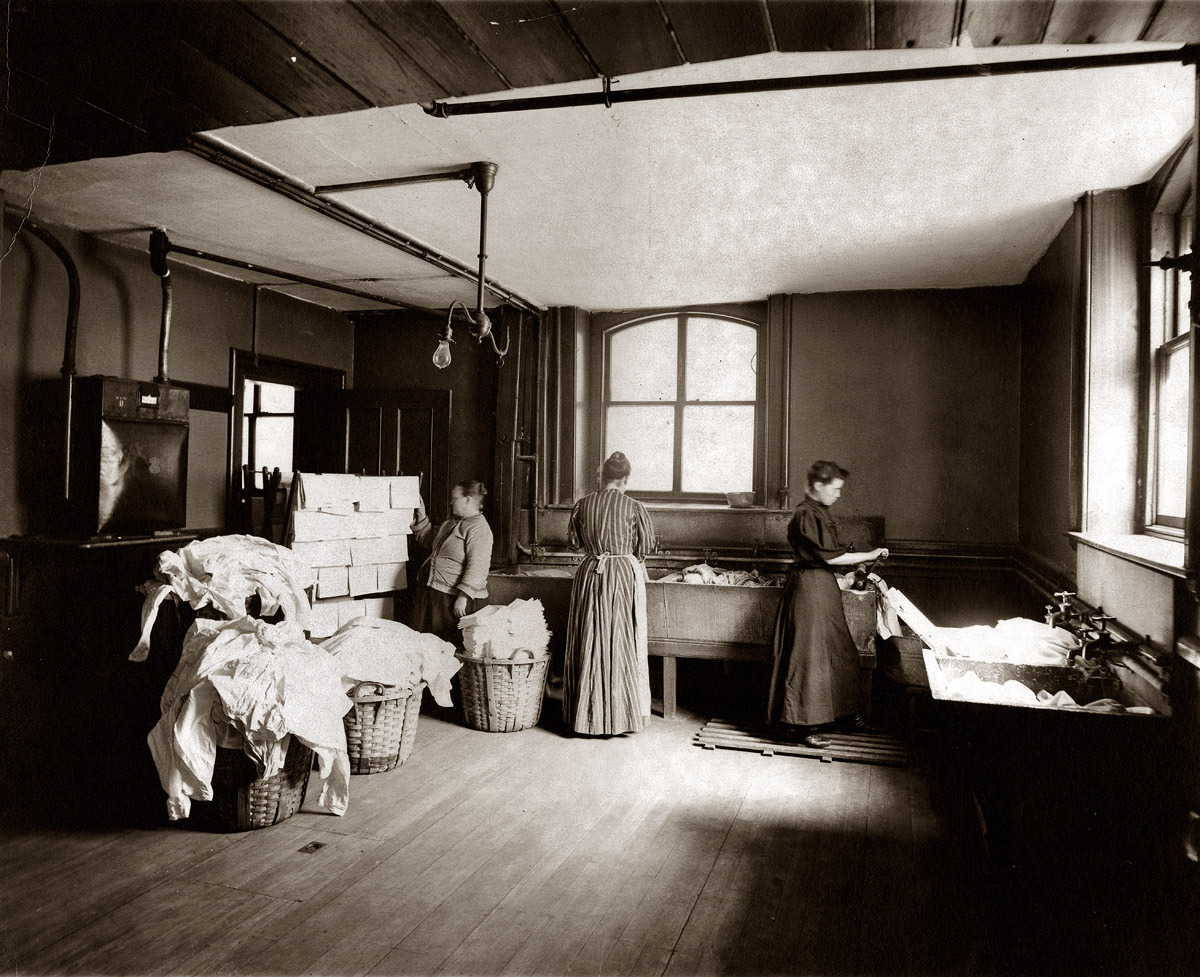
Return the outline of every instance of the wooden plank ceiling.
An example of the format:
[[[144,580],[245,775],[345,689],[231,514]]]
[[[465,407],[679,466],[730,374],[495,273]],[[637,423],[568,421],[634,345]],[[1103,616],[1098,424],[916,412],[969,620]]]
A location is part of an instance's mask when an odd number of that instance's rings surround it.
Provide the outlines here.
[[[975,46],[1200,41],[1200,0],[570,0],[169,0],[10,0],[1,114],[0,167],[20,170],[50,163],[182,148],[190,132],[532,87],[765,53],[943,47],[969,40]]]

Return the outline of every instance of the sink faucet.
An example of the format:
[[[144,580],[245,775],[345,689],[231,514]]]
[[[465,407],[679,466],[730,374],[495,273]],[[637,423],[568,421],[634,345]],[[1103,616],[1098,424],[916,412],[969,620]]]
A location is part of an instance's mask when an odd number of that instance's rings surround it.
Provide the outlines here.
[[[1094,654],[1104,655],[1124,651],[1136,651],[1151,643],[1150,635],[1139,636],[1126,640],[1117,638],[1108,627],[1109,622],[1115,620],[1114,616],[1105,614],[1101,606],[1094,615],[1090,615],[1088,619],[1091,626],[1086,635],[1081,648],[1070,657],[1077,656],[1085,662],[1089,662]]]
[[[1070,602],[1076,595],[1070,591],[1055,592],[1053,596],[1058,602],[1057,606],[1052,604],[1045,605],[1046,614],[1045,619],[1046,624],[1052,627],[1062,626],[1070,630],[1073,623],[1083,620],[1079,610]]]

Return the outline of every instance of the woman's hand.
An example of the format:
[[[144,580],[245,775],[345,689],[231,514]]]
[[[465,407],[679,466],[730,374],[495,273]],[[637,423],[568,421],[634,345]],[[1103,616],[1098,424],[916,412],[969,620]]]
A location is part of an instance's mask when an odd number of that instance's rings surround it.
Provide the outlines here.
[[[420,522],[426,518],[426,507],[423,498],[418,494],[418,505],[415,511],[415,521]]]
[[[888,548],[881,547],[874,550],[866,562],[887,558],[889,554]]]
[[[453,606],[453,613],[456,619],[460,619],[467,614],[468,606],[468,598],[464,595],[460,595],[455,598]]]

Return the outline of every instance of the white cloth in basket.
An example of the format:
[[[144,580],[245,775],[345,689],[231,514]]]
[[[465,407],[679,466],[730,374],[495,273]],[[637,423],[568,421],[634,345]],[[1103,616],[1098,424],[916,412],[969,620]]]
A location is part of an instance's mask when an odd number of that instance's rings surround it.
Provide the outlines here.
[[[350,690],[362,680],[418,690],[423,682],[427,684],[435,701],[446,708],[452,706],[451,678],[462,665],[454,656],[455,646],[432,634],[418,632],[398,622],[361,616],[348,622],[319,646],[335,658],[344,691]]]
[[[165,687],[160,701],[162,716],[147,738],[167,799],[168,816],[173,820],[189,816],[192,799],[212,800],[212,774],[217,748],[240,741],[265,778],[282,770],[290,733],[316,753],[322,786],[316,805],[332,814],[343,814],[348,807],[350,770],[342,716],[350,709],[334,660],[305,638],[299,627],[286,623],[275,625],[245,616],[234,621],[196,620],[184,640],[180,662]]]
[[[143,584],[140,589],[146,596],[142,609],[140,638],[129,658],[133,661],[146,661],[149,649],[151,632],[162,601],[173,592],[196,609],[211,605],[229,620],[246,616],[248,599],[258,595],[263,616],[270,616],[282,608],[285,620],[308,630],[311,608],[305,590],[313,584],[313,571],[291,550],[262,538],[245,535],[226,535],[192,542],[180,550],[160,552],[154,574],[156,579]]]

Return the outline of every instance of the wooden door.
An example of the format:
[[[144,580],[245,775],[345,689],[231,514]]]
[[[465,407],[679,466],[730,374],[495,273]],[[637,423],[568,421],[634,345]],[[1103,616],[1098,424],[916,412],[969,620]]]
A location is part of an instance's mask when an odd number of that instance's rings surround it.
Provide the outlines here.
[[[421,492],[434,522],[448,516],[447,508],[450,491],[449,452],[451,392],[447,390],[322,390],[297,390],[295,404],[294,459],[296,471],[380,475],[421,475]]]

